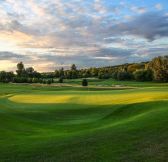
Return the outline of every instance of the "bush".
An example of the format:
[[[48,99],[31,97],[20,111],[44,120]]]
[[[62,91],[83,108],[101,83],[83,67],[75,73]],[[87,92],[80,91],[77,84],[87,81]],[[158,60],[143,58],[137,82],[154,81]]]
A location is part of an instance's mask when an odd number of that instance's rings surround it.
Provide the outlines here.
[[[88,82],[87,79],[83,79],[82,82],[82,86],[88,86]]]

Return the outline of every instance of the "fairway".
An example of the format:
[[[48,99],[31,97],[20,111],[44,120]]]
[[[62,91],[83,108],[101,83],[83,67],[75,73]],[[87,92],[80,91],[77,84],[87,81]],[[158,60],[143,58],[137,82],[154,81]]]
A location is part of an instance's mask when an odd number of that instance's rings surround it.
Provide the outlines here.
[[[23,85],[1,84],[0,99],[0,161],[5,162],[165,162],[168,158],[168,130],[167,126],[168,120],[168,84],[138,83],[138,87],[135,85],[133,89],[120,89],[116,90],[110,89],[101,89],[91,88],[87,89],[80,87],[54,87],[50,86],[42,87],[27,85]],[[124,82],[126,85],[131,83]]]
[[[168,162],[168,0],[99,0],[0,0],[0,116],[0,162]]]
[[[79,94],[75,95],[75,92],[73,95],[73,93],[69,95],[40,95],[25,95],[27,94],[19,95],[15,95],[9,98],[9,100],[18,103],[34,104],[37,103],[35,104],[56,103],[71,103],[95,105],[102,105],[121,104],[126,104],[137,103],[153,101],[160,100],[168,100],[168,92],[145,92],[147,93],[142,92],[138,93],[139,92],[134,93],[124,94],[122,92],[119,94],[103,94],[105,93],[97,94],[96,92],[96,94],[89,92],[91,93],[85,94]]]

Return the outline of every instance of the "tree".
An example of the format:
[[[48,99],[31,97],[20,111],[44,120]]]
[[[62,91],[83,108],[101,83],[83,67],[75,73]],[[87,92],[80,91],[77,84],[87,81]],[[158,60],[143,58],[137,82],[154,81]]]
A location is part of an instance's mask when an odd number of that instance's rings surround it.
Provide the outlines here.
[[[6,72],[6,82],[12,82],[14,77],[15,76],[13,72]]]
[[[55,70],[54,75],[54,77],[58,78],[60,74],[59,71],[60,70]]]
[[[61,68],[59,71],[59,77],[62,77],[63,79],[64,75],[64,68]]]
[[[74,64],[71,65],[71,70],[74,71],[78,70],[77,69],[76,65]]]
[[[153,71],[154,76],[154,80],[163,82],[167,82],[168,80],[168,56],[160,56],[155,58],[150,62],[149,63],[147,68]]]
[[[42,82],[44,84],[46,84],[47,83],[45,79],[43,79]]]
[[[75,64],[72,64],[70,72],[71,73],[71,77],[69,78],[74,79],[78,78],[78,73],[77,68]]]
[[[80,74],[83,79],[83,77],[86,78],[91,77],[91,74],[90,69],[83,69],[82,72],[82,74]]]
[[[145,64],[143,63],[134,63],[136,64],[132,64],[128,66],[127,71],[131,73],[135,72],[135,71],[144,69],[145,68]]]
[[[28,67],[27,69],[26,67],[26,71],[29,75],[30,72],[30,74],[34,72],[34,68],[32,67]]]
[[[17,64],[17,70],[16,71],[18,76],[22,76],[26,73],[25,72],[24,64],[21,62]]]
[[[36,71],[34,71],[32,75],[34,75],[32,76],[39,79],[43,76],[40,75],[42,74]]]
[[[118,72],[117,75],[117,80],[131,80],[133,77],[131,73],[127,72]]]
[[[109,79],[110,77],[111,76],[107,73],[99,72],[98,74],[98,78],[101,79]]]
[[[6,82],[6,72],[5,71],[1,71],[0,74],[0,82]]]
[[[61,76],[58,81],[58,83],[63,83],[63,78]]]
[[[27,81],[27,83],[32,83],[33,82],[33,78],[28,78]]]
[[[88,82],[87,79],[83,79],[82,82],[82,86],[88,86]]]
[[[32,81],[32,83],[39,83],[39,79],[37,78],[33,78]]]
[[[151,70],[137,70],[139,71],[135,71],[134,74],[134,79],[137,81],[152,81],[153,79],[153,74]]]
[[[52,83],[51,79],[48,79],[47,82],[48,86],[49,85]]]
[[[78,75],[76,70],[72,70],[71,73],[71,78],[74,79],[78,78]]]
[[[99,70],[98,74],[98,78],[101,79],[109,79],[110,77],[110,76],[107,70],[103,69]]]
[[[112,78],[116,80],[118,79],[117,76],[118,76],[118,72],[116,71],[112,73]]]
[[[64,73],[64,78],[69,79],[71,79],[71,71],[70,70],[66,70]]]
[[[24,64],[21,62],[17,64],[17,69],[21,71],[24,70]]]
[[[94,77],[98,76],[98,69],[96,68],[92,68],[90,69],[91,73],[91,76]]]
[[[25,70],[27,75],[29,75],[27,76],[31,78],[34,77],[34,72],[35,72],[33,67],[28,67],[29,68],[25,68],[27,69]]]
[[[15,76],[13,72],[9,72],[1,71],[0,74],[0,82],[9,83],[7,82],[12,82],[14,77]]]
[[[14,83],[28,83],[28,78],[24,77],[22,77],[16,76],[18,77],[14,77],[13,80]]]

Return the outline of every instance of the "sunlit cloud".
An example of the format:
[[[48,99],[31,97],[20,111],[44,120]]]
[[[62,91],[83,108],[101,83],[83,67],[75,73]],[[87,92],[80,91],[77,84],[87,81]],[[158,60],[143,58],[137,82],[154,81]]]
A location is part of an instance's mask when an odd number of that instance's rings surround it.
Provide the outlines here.
[[[165,1],[138,3],[137,2],[131,3],[128,1],[90,0],[54,0],[32,0],[28,1],[18,0],[6,0],[4,1],[0,1],[0,53],[1,51],[0,59],[4,63],[0,65],[0,69],[8,69],[21,60],[28,66],[35,66],[40,71],[48,71],[56,69],[54,68],[68,67],[73,63],[77,64],[78,67],[114,65],[127,62],[147,60],[157,55],[163,55],[167,54],[167,46],[166,46],[168,34],[168,8],[165,7]],[[9,53],[14,53],[10,58]],[[17,55],[18,57],[13,57]]]

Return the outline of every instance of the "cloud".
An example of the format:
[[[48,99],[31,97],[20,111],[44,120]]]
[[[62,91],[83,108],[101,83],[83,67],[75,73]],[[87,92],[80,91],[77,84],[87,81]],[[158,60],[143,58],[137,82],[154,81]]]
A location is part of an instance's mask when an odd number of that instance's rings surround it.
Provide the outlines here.
[[[137,13],[142,14],[146,12],[147,12],[147,8],[143,7],[140,7],[135,6],[131,7],[131,9],[132,11]]]
[[[131,21],[123,23],[120,23],[111,27],[109,30],[110,30],[112,35],[116,33],[117,34],[132,35],[136,35],[147,39],[151,41],[157,39],[161,37],[167,37],[168,35],[168,16],[167,16],[161,12],[150,12],[137,16],[135,16]]]
[[[120,57],[120,58],[124,57],[128,57],[133,54],[131,53],[135,51],[131,49],[114,48],[102,48],[100,49],[96,52],[95,51],[95,56],[104,57]]]
[[[23,60],[21,59],[25,60],[30,57],[27,56],[18,54],[10,52],[4,51],[5,52],[0,52],[0,60],[10,60],[14,61]]]
[[[36,64],[36,68],[45,71],[53,69],[62,66],[68,67],[71,63],[75,63],[81,67],[88,66],[102,66],[116,64],[144,59],[156,54],[161,55],[166,52],[166,47],[161,47],[161,38],[165,38],[168,37],[168,17],[167,12],[161,11],[162,6],[160,3],[155,6],[155,11],[151,12],[149,7],[146,3],[142,6],[135,3],[131,4],[126,1],[117,3],[106,0],[54,0],[43,0],[39,1],[35,0],[25,1],[21,0],[17,1],[13,0],[8,0],[4,1],[0,1],[0,43],[2,52],[0,54],[0,60],[10,60],[14,62],[18,60],[23,60],[26,65],[33,63]],[[157,46],[156,52],[151,49]]]
[[[155,8],[158,10],[162,10],[163,8],[162,4],[159,3],[155,5]]]

